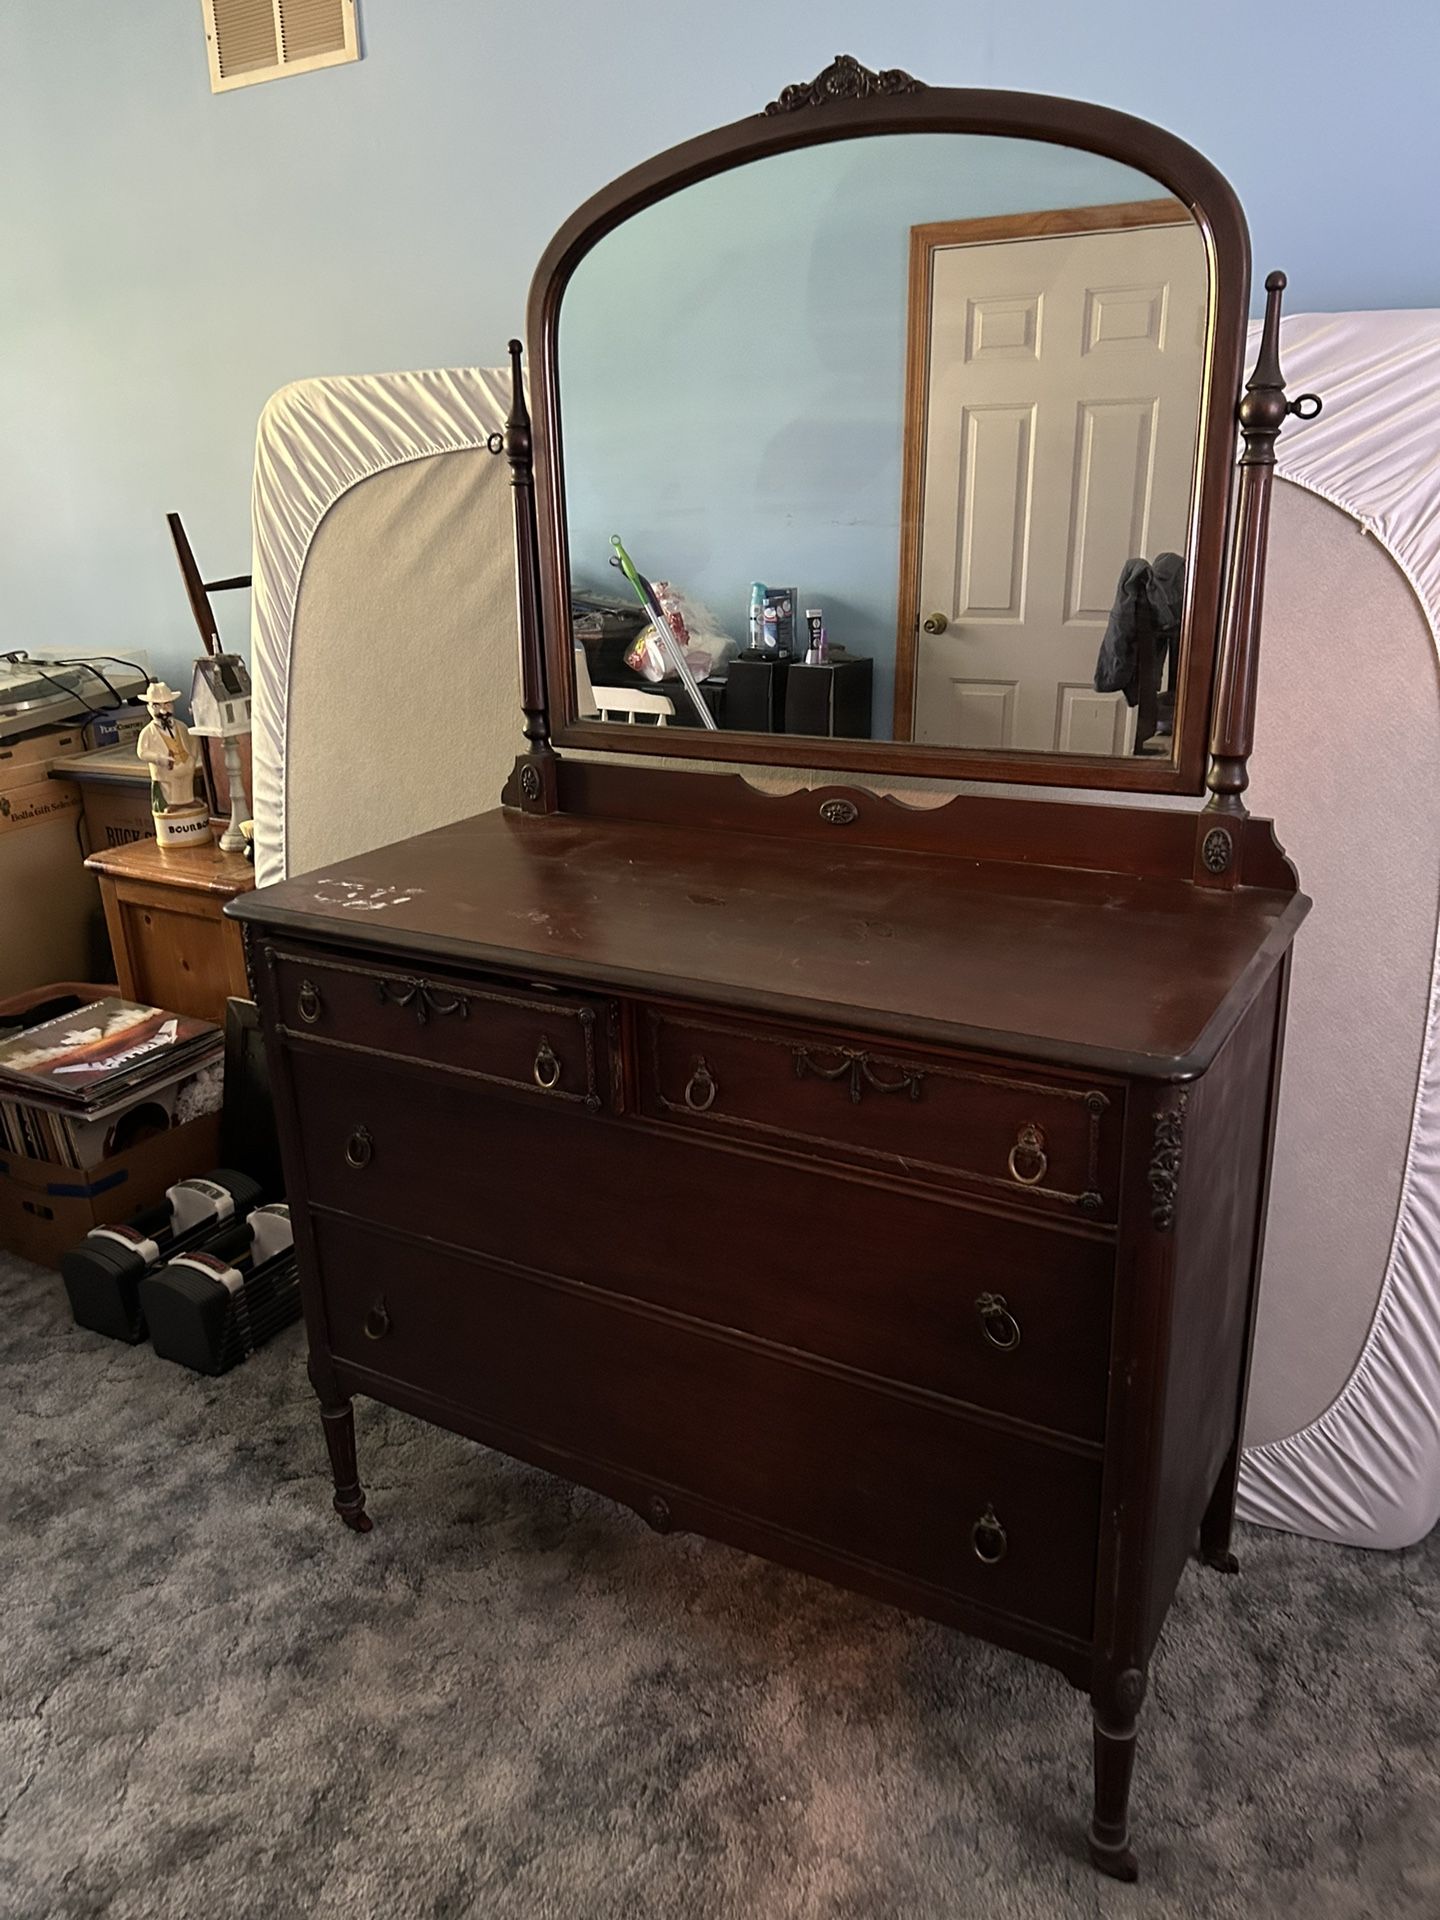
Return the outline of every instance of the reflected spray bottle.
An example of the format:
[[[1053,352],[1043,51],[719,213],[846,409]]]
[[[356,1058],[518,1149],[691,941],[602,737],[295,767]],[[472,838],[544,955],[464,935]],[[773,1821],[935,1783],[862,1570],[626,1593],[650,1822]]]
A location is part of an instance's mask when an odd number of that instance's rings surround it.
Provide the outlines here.
[[[762,582],[752,582],[749,617],[750,650],[757,654],[764,652],[765,638],[765,588]]]

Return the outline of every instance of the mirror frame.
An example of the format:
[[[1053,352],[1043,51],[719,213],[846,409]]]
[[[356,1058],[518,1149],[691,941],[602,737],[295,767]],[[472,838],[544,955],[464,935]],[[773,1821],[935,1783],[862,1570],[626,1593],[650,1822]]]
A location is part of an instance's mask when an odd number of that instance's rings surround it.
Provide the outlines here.
[[[1232,187],[1210,162],[1179,138],[1133,116],[1082,102],[1028,93],[929,87],[896,70],[875,75],[843,55],[814,82],[788,89],[763,112],[696,137],[641,164],[592,196],[560,228],[539,263],[530,291],[528,317],[540,578],[550,736],[556,748],[708,761],[1048,786],[1193,794],[1203,793],[1215,686],[1222,593],[1250,288],[1250,247],[1246,222]],[[596,242],[628,218],[688,185],[770,155],[843,139],[907,133],[962,133],[1027,138],[1084,149],[1142,171],[1191,210],[1206,248],[1210,304],[1195,471],[1194,509],[1187,544],[1187,601],[1175,711],[1175,751],[1169,761],[1000,750],[963,750],[906,742],[600,725],[578,717],[573,659],[558,346],[560,311],[571,274]]]

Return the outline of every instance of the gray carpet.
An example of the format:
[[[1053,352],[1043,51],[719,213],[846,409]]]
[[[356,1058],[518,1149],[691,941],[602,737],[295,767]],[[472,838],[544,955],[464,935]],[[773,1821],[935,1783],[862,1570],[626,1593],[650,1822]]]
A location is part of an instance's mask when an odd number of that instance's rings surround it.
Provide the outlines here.
[[[1082,1857],[1089,1747],[1087,1705],[1058,1677],[945,1631],[690,1537],[657,1538],[626,1511],[366,1402],[360,1406],[361,1459],[377,1530],[357,1538],[336,1521],[297,1329],[227,1379],[208,1381],[71,1327],[57,1278],[0,1257],[3,1554],[0,1911],[30,1920],[216,1920],[295,1915],[334,1920],[902,1920],[1296,1915],[1296,1920],[1440,1915],[1440,1541],[1397,1555],[1363,1555],[1256,1531],[1241,1537],[1242,1579],[1188,1572],[1155,1669],[1133,1802],[1144,1878],[1137,1889],[1097,1880]]]

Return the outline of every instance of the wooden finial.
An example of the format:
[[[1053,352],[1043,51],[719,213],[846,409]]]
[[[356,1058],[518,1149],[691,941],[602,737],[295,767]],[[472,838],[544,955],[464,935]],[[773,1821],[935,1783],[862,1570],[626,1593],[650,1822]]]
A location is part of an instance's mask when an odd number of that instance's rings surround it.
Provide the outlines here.
[[[533,477],[533,437],[524,384],[522,342],[513,338],[508,344],[512,370],[512,396],[504,437],[504,449],[510,467],[514,510],[521,687],[522,727],[528,747],[519,764],[519,783],[524,802],[548,812],[553,796],[553,774],[547,769],[542,775],[538,762],[554,761],[550,739],[539,582],[539,548]]]
[[[1280,363],[1281,300],[1287,283],[1285,273],[1275,270],[1266,279],[1267,300],[1257,360],[1237,409],[1243,440],[1236,508],[1221,626],[1219,676],[1211,732],[1207,814],[1221,812],[1243,817],[1246,812],[1241,796],[1248,785],[1248,762],[1252,749],[1270,498],[1275,462],[1275,444],[1287,413],[1309,420],[1321,411],[1319,397],[1307,394],[1288,402]]]
[[[522,368],[523,344],[519,339],[512,338],[508,343],[512,372],[512,392],[511,411],[506,424],[510,427],[529,427],[530,419],[525,393]]]
[[[1279,338],[1282,296],[1288,281],[1284,273],[1275,270],[1266,279],[1267,300],[1257,359],[1238,408],[1238,416],[1245,440],[1241,464],[1274,464],[1274,445],[1288,410],[1280,362]]]

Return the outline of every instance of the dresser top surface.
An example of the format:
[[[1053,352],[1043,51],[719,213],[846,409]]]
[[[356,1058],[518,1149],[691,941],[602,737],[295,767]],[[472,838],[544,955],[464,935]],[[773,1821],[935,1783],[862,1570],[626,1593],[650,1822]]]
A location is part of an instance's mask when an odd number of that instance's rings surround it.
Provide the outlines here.
[[[496,810],[238,898],[227,911],[276,931],[352,948],[702,1002],[1076,1065],[1171,1078],[1202,1071],[1291,940],[1309,904],[1303,895],[1253,888],[1219,892],[1178,881],[1047,867],[994,866],[927,853],[802,845],[784,837]]]

